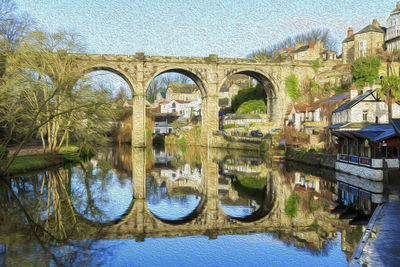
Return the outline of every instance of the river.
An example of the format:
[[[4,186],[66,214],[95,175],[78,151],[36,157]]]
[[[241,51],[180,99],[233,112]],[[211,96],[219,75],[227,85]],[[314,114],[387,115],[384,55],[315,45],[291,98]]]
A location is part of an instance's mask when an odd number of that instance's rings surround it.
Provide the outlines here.
[[[179,146],[175,147],[136,149],[126,146],[101,149],[91,160],[77,166],[67,166],[45,170],[32,174],[12,177],[10,184],[19,202],[15,201],[9,189],[1,186],[0,265],[13,266],[53,266],[57,265],[78,266],[346,266],[376,205],[382,201],[384,187],[378,183],[364,184],[359,178],[291,163],[273,162],[267,158],[262,158],[255,152]]]

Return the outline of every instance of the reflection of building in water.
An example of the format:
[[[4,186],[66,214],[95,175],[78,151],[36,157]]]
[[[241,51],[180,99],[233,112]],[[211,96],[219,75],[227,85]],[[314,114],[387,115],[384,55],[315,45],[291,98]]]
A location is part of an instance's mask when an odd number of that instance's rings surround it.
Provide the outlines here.
[[[155,164],[168,164],[168,162],[172,161],[173,157],[164,151],[157,151],[155,150],[153,151],[155,160]]]
[[[230,200],[234,202],[238,200],[239,198],[238,192],[232,188],[232,183],[231,178],[224,176],[220,176],[219,180],[218,181],[218,193],[219,199],[226,200]]]
[[[187,163],[175,169],[165,168],[158,169],[154,169],[151,173],[155,179],[159,187],[166,187],[167,191],[170,196],[178,195],[182,195],[195,194],[197,195],[202,193],[201,172],[198,168],[193,168]]]
[[[226,174],[249,174],[255,176],[257,176],[261,174],[263,165],[260,159],[256,158],[254,159],[247,159],[249,160],[241,159],[227,159],[223,164],[223,172]]]
[[[377,182],[346,174],[337,172],[336,175],[338,187],[338,202],[357,211],[361,215],[372,215],[373,212],[378,205],[378,204],[383,202],[383,182]]]
[[[297,172],[295,174],[295,186],[300,186],[306,189],[310,189],[314,190],[319,193],[320,193],[320,178],[310,175],[305,176],[307,175]]]

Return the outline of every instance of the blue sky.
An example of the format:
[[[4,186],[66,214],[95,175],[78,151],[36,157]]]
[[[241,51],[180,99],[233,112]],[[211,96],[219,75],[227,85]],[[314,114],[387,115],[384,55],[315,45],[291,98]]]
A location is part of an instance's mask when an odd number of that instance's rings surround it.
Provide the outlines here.
[[[206,56],[217,53],[220,57],[245,57],[253,50],[270,45],[287,37],[317,27],[330,28],[340,42],[346,36],[347,27],[352,26],[356,31],[371,23],[373,18],[377,18],[384,27],[388,16],[395,7],[397,1],[389,0],[318,0],[312,1],[274,0],[254,1],[248,0],[205,1],[199,0],[143,1],[121,0],[117,1],[95,0],[40,0],[16,0],[19,12],[28,12],[36,20],[39,27],[49,31],[72,30],[83,36],[89,53],[112,54],[133,54],[143,52],[148,55],[179,56]]]

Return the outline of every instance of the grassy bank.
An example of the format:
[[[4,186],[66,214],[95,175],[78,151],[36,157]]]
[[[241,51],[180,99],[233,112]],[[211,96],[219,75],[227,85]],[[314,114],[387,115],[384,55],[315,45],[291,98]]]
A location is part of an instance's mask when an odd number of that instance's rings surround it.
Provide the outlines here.
[[[64,165],[69,163],[74,164],[78,163],[82,160],[79,156],[77,152],[79,148],[75,146],[69,146],[68,150],[62,147],[59,153],[40,153],[36,154],[26,155],[17,156],[11,165],[8,171],[11,174],[22,174],[36,171],[44,169],[55,166],[59,166]],[[0,165],[4,165],[8,162],[5,160],[0,161]]]

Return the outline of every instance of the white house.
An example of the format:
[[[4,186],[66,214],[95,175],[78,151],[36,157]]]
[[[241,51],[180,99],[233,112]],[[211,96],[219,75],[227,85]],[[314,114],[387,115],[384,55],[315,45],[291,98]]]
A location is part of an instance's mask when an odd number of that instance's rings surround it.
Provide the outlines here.
[[[389,123],[388,108],[386,102],[382,100],[376,90],[379,86],[375,85],[372,87],[368,86],[364,87],[361,95],[358,94],[358,90],[354,87],[350,90],[350,99],[342,105],[337,108],[332,114],[332,124],[327,128],[344,130],[347,129],[359,129],[364,127],[367,125],[375,123]],[[392,105],[392,118],[400,118],[400,104],[395,102]]]
[[[255,122],[261,122],[262,120],[261,116],[257,114],[228,114],[224,116],[223,124],[225,125],[228,124],[234,124],[238,126],[244,126],[248,127],[250,123]]]
[[[286,119],[286,125],[291,126],[289,125],[294,125],[295,129],[299,131],[300,131],[303,123],[306,122],[320,122],[321,120],[321,105],[322,101],[316,99],[316,101],[310,105],[308,105],[305,103],[299,103],[294,105],[291,110]]]
[[[161,102],[160,105],[160,112],[163,113],[174,113],[180,117],[180,118],[189,119],[191,115],[200,115],[201,111],[201,99],[197,99],[197,100],[191,102],[187,101],[177,100],[173,100],[169,102]]]

